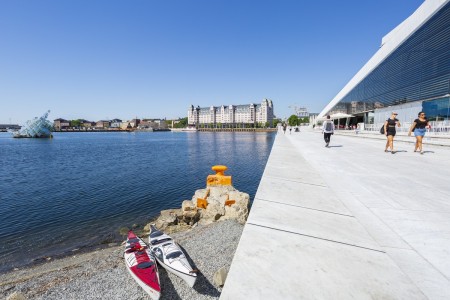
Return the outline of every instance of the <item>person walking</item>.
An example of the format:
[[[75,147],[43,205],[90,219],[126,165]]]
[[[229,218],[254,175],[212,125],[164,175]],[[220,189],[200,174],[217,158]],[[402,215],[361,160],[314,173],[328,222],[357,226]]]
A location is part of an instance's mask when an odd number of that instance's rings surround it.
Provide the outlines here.
[[[331,137],[334,133],[335,125],[334,127],[334,122],[331,120],[329,115],[327,115],[327,120],[323,123],[322,128],[322,132],[324,136],[325,143],[326,143],[325,147],[329,147],[329,145]]]
[[[395,154],[393,142],[396,134],[396,126],[399,127],[401,126],[399,120],[397,119],[397,115],[399,115],[395,112],[392,112],[391,117],[386,120],[384,126],[384,131],[387,138],[387,140],[385,148],[385,152],[388,152],[387,148],[390,148],[391,152],[391,154]]]
[[[420,154],[423,154],[422,141],[426,131],[427,130],[425,129],[430,127],[429,122],[426,117],[424,112],[419,112],[418,117],[419,118],[415,119],[409,130],[408,135],[410,137],[413,130],[416,138],[415,149],[414,147],[414,152],[417,152],[418,148],[420,150]]]
[[[291,135],[292,130],[292,126],[289,126],[289,131]]]
[[[284,124],[282,125],[283,127],[283,131],[285,135],[286,132],[286,126],[287,128],[286,123],[282,123]]]

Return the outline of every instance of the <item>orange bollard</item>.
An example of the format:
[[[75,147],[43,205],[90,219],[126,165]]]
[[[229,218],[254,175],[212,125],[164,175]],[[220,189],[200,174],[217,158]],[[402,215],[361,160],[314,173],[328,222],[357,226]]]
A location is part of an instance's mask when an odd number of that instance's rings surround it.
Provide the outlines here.
[[[228,169],[226,166],[222,165],[216,165],[212,167],[212,170],[216,172],[216,174],[214,175],[208,175],[207,180],[207,186],[220,185],[226,186],[227,185],[232,185],[232,176],[227,176],[223,173]]]

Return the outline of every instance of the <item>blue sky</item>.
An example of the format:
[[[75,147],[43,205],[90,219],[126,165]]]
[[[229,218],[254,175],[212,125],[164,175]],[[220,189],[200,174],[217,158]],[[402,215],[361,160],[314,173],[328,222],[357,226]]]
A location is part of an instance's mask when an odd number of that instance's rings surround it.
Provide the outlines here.
[[[294,104],[307,107],[311,112],[319,112],[378,49],[382,37],[415,11],[423,0],[305,1],[182,0],[146,1],[48,1],[6,1],[0,1],[0,123],[21,123],[50,109],[50,119],[61,117],[68,119],[82,118],[94,121],[107,118],[168,118],[185,117],[190,104],[202,106],[255,103],[267,97],[274,101],[275,115],[286,118],[294,112],[288,107]]]

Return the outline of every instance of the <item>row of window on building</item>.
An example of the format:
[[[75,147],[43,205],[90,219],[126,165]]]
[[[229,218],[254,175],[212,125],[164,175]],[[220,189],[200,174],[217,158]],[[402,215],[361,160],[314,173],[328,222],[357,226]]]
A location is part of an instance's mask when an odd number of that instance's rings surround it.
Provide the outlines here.
[[[188,125],[213,124],[237,124],[241,123],[248,124],[263,123],[261,124],[269,123],[271,124],[274,118],[274,109],[272,100],[267,99],[263,99],[261,104],[231,105],[203,107],[195,107],[191,105],[188,110]]]

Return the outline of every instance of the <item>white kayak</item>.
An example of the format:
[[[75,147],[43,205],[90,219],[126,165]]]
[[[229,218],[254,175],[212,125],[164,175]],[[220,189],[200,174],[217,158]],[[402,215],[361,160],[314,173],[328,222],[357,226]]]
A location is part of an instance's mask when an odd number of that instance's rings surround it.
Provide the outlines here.
[[[143,240],[138,237],[131,231],[129,231],[124,252],[124,257],[127,268],[135,281],[150,295],[153,300],[158,300],[160,296],[161,291],[157,266],[156,262],[150,249],[146,245]]]
[[[166,270],[180,277],[191,287],[193,287],[197,278],[197,270],[193,270],[180,246],[168,235],[157,229],[152,224],[149,239],[149,244],[156,259]]]

